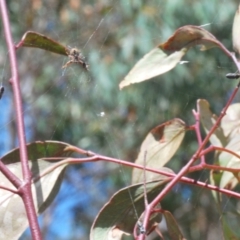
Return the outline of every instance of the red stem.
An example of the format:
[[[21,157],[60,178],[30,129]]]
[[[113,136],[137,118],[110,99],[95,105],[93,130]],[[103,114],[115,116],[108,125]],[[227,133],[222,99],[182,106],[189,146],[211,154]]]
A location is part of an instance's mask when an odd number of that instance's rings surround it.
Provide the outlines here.
[[[0,170],[7,179],[17,188],[19,188],[21,186],[22,182],[19,178],[12,173],[3,163],[0,158]]]
[[[194,126],[194,130],[195,130],[199,146],[201,146],[202,142],[202,140],[200,128],[200,118],[199,109],[197,113],[194,109],[193,111],[192,111],[196,121]],[[201,163],[203,163],[204,165],[205,161],[205,155],[202,155],[201,158]]]
[[[133,167],[144,170],[148,171],[173,178],[177,175],[175,174],[161,170],[157,170],[152,168],[146,167],[144,169],[144,166],[127,161],[96,154],[92,152],[91,153],[91,157],[83,158],[68,158],[62,161],[58,162],[47,169],[38,176],[36,176],[33,180],[34,183],[44,176],[51,172],[55,169],[62,165],[75,164],[90,162],[103,161],[110,162],[123,165],[129,167],[133,168]],[[240,199],[240,193],[225,189],[221,189],[216,186],[211,185],[204,182],[194,180],[194,179],[189,178],[185,177],[181,177],[179,181],[187,184],[196,185],[202,188],[203,187],[207,188],[207,189],[216,191],[227,195],[228,196],[235,197]],[[52,158],[41,158],[44,160],[51,161],[52,159]],[[54,159],[53,157],[53,162],[55,160],[59,158]],[[84,149],[80,151],[84,152]]]
[[[13,193],[14,194],[19,194],[19,192],[13,189],[6,187],[2,185],[0,185],[0,189],[2,189]]]
[[[235,173],[239,172],[240,169],[238,168],[230,168],[221,166],[206,164],[205,162],[203,163],[201,162],[200,164],[193,166],[189,168],[189,172],[192,172],[201,170],[205,168],[207,169],[223,171],[228,171],[234,173],[235,171]],[[200,155],[205,155],[210,152],[218,150],[219,151],[226,152],[240,159],[240,155],[228,149],[220,147],[212,146],[209,147],[202,151]]]
[[[18,135],[19,143],[20,157],[23,177],[24,181],[19,186],[19,193],[23,200],[25,207],[33,239],[36,240],[41,240],[41,234],[37,219],[37,216],[35,210],[34,205],[31,188],[31,172],[28,163],[27,150],[26,145],[24,125],[23,115],[22,104],[20,89],[18,72],[15,46],[12,38],[7,8],[5,0],[0,0],[0,7],[1,11],[4,30],[6,42],[8,47],[10,60],[11,70],[11,77],[10,82],[12,85],[14,96],[14,103],[16,111],[16,119]],[[14,180],[19,184],[15,176]]]
[[[235,152],[234,152],[231,150],[226,148],[214,146],[209,146],[209,147],[202,151],[201,154],[201,155],[205,155],[210,152],[212,151],[216,151],[217,150],[222,152],[226,152],[240,159],[240,155]]]
[[[149,205],[147,209],[145,209],[145,215],[143,223],[143,228],[146,229],[148,224],[152,209],[159,203],[162,199],[173,187],[181,178],[183,175],[187,173],[189,169],[195,161],[199,158],[202,151],[208,142],[211,136],[217,128],[219,125],[229,106],[237,93],[239,88],[239,83],[238,85],[234,90],[231,96],[223,110],[218,118],[216,122],[211,129],[194,155],[190,160],[181,170],[161,192]],[[141,234],[138,238],[138,240],[143,240],[145,239],[145,235]]]

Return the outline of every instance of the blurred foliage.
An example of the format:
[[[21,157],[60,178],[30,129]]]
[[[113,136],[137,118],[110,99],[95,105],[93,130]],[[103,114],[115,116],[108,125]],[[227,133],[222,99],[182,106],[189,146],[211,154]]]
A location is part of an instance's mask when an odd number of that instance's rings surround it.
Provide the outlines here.
[[[77,65],[72,65],[65,70],[60,69],[69,59],[37,49],[18,49],[19,66],[26,118],[27,141],[51,139],[65,141],[102,154],[132,161],[136,158],[140,145],[147,133],[153,127],[175,117],[181,118],[189,124],[195,123],[191,111],[196,105],[196,99],[205,98],[210,102],[214,112],[219,113],[236,83],[225,78],[226,73],[235,71],[234,66],[218,48],[201,53],[198,49],[191,49],[183,59],[190,63],[177,66],[173,71],[152,80],[131,86],[119,92],[118,84],[138,60],[158,44],[165,41],[178,27],[189,24],[198,25],[206,25],[206,29],[213,33],[228,48],[232,49],[231,38],[232,21],[238,1],[197,0],[147,1],[140,0],[126,1],[112,1],[108,0],[86,1],[22,0],[20,4],[18,1],[8,1],[14,39],[17,43],[26,31],[33,30],[41,33],[69,46],[80,48],[90,64],[90,70],[87,74]],[[129,170],[112,164],[100,163],[92,163],[69,169],[66,173],[66,178],[61,191],[52,208],[47,211],[41,220],[44,235],[44,239],[88,239],[89,227],[100,208],[117,189],[127,185],[130,181]],[[221,236],[219,216],[209,191],[182,185],[178,185],[163,201],[162,206],[173,213],[181,227],[187,239],[216,239]],[[187,133],[184,144],[168,166],[177,171],[186,163],[197,147],[194,133]],[[9,66],[6,62],[7,50],[4,42],[0,46],[0,63],[4,85],[8,86]],[[70,224],[66,230],[59,231],[58,220],[65,217]],[[16,134],[9,124],[0,128],[11,130],[11,146],[15,144]],[[191,177],[205,181],[209,172],[191,174]],[[67,209],[66,204],[71,207],[71,213],[58,214],[59,208]],[[6,90],[11,98],[9,86]]]

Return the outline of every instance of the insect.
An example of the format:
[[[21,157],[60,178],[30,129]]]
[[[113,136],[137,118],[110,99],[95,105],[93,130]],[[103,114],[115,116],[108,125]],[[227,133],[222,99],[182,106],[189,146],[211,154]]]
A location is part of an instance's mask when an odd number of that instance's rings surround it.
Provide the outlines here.
[[[138,229],[140,234],[146,234],[146,231],[143,226],[141,222],[139,220],[137,223]]]
[[[226,77],[230,79],[236,79],[240,78],[240,73],[229,73],[225,75],[227,76]]]
[[[73,63],[78,63],[86,70],[88,70],[89,66],[85,60],[85,58],[80,51],[76,48],[69,48],[65,50],[67,51],[66,52],[69,58],[69,61],[61,68],[66,68],[68,66]]]
[[[4,92],[4,87],[2,85],[0,88],[0,99],[1,99]]]

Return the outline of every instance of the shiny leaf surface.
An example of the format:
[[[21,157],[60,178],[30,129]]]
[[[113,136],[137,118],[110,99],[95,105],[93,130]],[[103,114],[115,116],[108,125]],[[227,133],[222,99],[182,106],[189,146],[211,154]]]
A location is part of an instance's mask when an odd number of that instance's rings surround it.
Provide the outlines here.
[[[185,135],[186,127],[185,123],[181,120],[176,118],[160,125],[151,130],[149,134],[146,137],[141,146],[140,152],[137,159],[135,163],[142,165],[144,165],[144,161],[145,159],[146,166],[151,168],[160,169],[170,160],[175,153],[179,147]],[[143,182],[143,171],[135,168],[132,173],[132,183],[136,183]],[[156,177],[157,177],[157,173],[146,172],[146,177],[147,181]]]
[[[101,210],[94,222],[91,229],[90,238],[92,240],[100,240],[121,239],[122,234],[132,234],[135,224],[145,208],[144,203],[144,184],[137,184],[126,188],[122,189],[113,195],[109,201]],[[146,189],[149,202],[152,200],[159,194],[166,182],[166,176],[162,180],[151,182],[146,183]],[[150,219],[150,227],[155,221],[160,222],[161,216],[158,214],[154,216],[154,218]]]

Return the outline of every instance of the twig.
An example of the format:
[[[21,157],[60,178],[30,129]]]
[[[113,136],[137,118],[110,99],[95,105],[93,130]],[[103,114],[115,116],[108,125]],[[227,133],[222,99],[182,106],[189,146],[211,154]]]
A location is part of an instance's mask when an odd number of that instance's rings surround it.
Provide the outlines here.
[[[200,155],[204,155],[212,151],[216,151],[216,150],[229,153],[230,154],[240,159],[240,155],[236,153],[229,149],[215,146],[209,146],[209,147],[202,151]]]
[[[0,185],[0,189],[1,189],[11,192],[15,194],[18,194],[19,196],[19,192],[13,189],[6,187],[2,185]]]
[[[144,162],[143,175],[144,189],[144,203],[146,208],[148,205],[147,193],[146,186],[147,179],[146,176],[146,169],[145,171],[146,167],[146,163],[147,151],[145,151],[144,156]]]
[[[214,165],[206,164],[205,162],[194,166],[190,167],[188,172],[192,172],[201,170],[205,168],[208,169],[221,171],[228,171],[233,173],[236,172],[236,173],[240,171],[240,168],[232,168],[224,167],[216,165]],[[219,151],[226,152],[240,159],[240,155],[228,149],[220,147],[212,146],[211,146],[206,149],[202,151],[200,155],[205,155],[210,152],[218,150]]]
[[[155,173],[166,176],[172,179],[178,175],[172,173],[147,167],[144,168],[144,166],[127,161],[122,160],[114,158],[107,157],[102,155],[95,154],[92,152],[94,156],[86,158],[68,158],[60,162],[56,163],[52,166],[47,169],[38,176],[36,176],[33,180],[34,183],[55,169],[62,165],[75,164],[80,164],[88,162],[104,161],[119,164],[121,164],[125,166],[133,168],[133,167]],[[220,189],[219,187],[212,185],[204,183],[206,182],[197,181],[194,179],[189,178],[185,177],[181,177],[179,181],[183,183],[194,185],[201,187],[201,188],[204,187],[210,190],[213,190],[229,196],[239,198],[240,200],[240,193],[225,189]],[[43,160],[45,159],[49,161],[52,158],[42,158]]]
[[[25,136],[22,105],[18,72],[15,46],[12,37],[10,27],[9,19],[6,5],[5,0],[0,0],[0,7],[2,16],[2,20],[5,34],[5,37],[9,52],[11,69],[11,77],[10,82],[12,85],[14,96],[14,103],[16,111],[16,119],[18,135],[20,156],[23,178],[24,180],[21,184],[15,175],[14,179],[8,179],[12,182],[16,182],[19,188],[19,192],[23,200],[25,207],[33,240],[41,240],[41,234],[40,229],[38,223],[33,200],[31,188],[31,172],[28,163],[28,159]]]
[[[216,122],[210,130],[209,132],[196,152],[190,160],[181,170],[161,192],[149,205],[149,206],[145,211],[143,226],[146,230],[148,224],[151,213],[151,211],[162,199],[175,185],[188,171],[195,161],[199,158],[202,151],[208,142],[211,136],[217,128],[218,127],[228,108],[237,93],[239,88],[239,83],[234,90],[231,96],[223,110],[218,118]],[[140,235],[138,239],[139,240],[144,240],[145,236],[144,235]]]
[[[194,110],[192,111],[195,118],[194,130],[195,130],[199,146],[201,146],[202,142],[202,140],[200,128],[200,116],[199,111],[197,112]],[[201,163],[205,163],[205,155],[202,155],[201,158]]]

